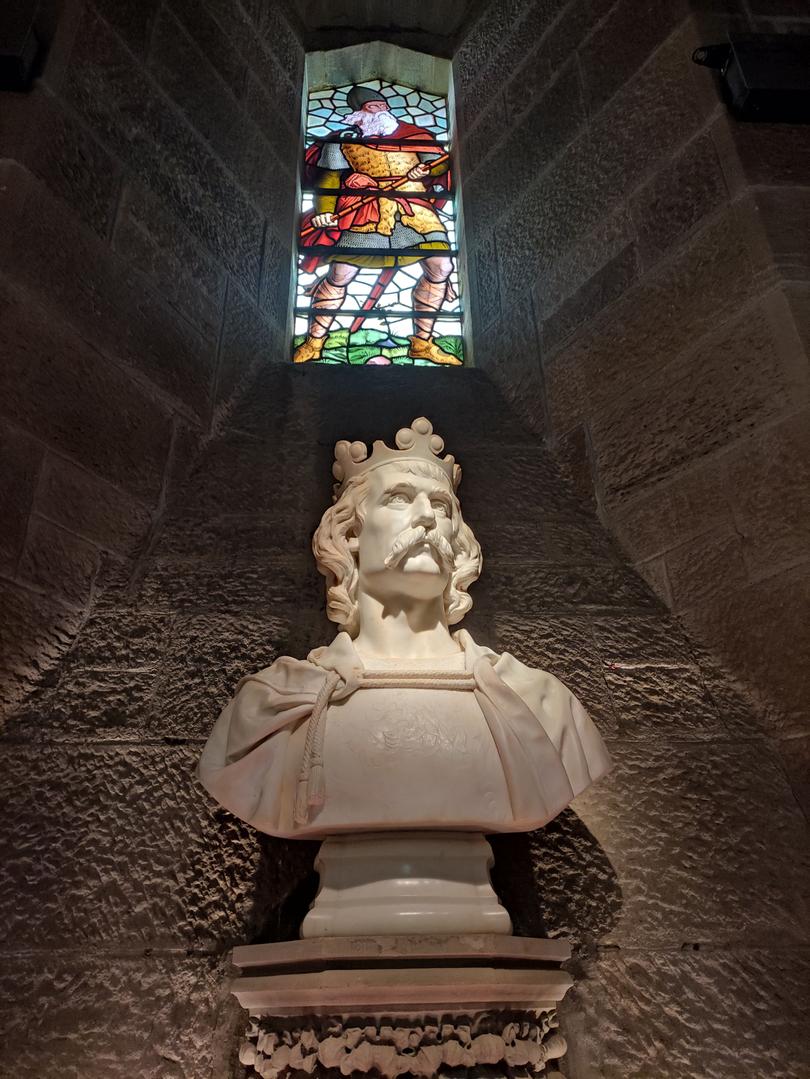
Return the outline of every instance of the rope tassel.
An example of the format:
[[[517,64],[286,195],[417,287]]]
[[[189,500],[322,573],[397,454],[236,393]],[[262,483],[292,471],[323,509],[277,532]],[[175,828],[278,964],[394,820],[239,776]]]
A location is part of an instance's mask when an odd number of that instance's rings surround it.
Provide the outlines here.
[[[327,676],[315,700],[309,722],[296,791],[294,811],[294,821],[298,824],[308,824],[310,805],[322,806],[325,800],[325,781],[323,765],[324,715],[330,697],[340,680],[340,675],[331,671]]]

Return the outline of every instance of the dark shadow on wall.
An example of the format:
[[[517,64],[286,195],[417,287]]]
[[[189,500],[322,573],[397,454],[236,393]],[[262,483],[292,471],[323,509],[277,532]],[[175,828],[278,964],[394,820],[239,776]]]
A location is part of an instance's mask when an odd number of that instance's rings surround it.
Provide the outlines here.
[[[496,891],[512,918],[514,934],[518,936],[569,938],[578,951],[589,950],[615,928],[622,903],[622,894],[617,875],[607,856],[595,838],[572,809],[567,808],[545,827],[529,833],[488,836],[496,858],[491,877]]]
[[[258,832],[260,859],[256,877],[255,900],[247,927],[248,937],[246,943],[255,944],[298,939],[301,924],[315,898],[318,887],[318,876],[314,869],[314,861],[320,846],[318,841],[278,839]],[[284,890],[280,893],[280,882]]]

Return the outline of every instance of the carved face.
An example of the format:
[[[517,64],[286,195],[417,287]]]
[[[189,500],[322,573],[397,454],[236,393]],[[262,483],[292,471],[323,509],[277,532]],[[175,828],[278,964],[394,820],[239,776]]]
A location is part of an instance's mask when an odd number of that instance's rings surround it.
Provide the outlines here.
[[[454,497],[448,482],[429,475],[421,475],[393,462],[376,469],[369,475],[369,486],[363,507],[363,521],[357,542],[360,587],[375,595],[428,598],[443,594],[453,568],[453,553],[450,543],[455,526],[453,517]]]

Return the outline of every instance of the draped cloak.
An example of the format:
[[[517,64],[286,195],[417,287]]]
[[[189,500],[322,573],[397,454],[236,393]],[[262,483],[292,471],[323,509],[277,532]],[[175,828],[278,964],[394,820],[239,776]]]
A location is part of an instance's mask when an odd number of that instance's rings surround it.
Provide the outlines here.
[[[314,837],[355,827],[318,829],[317,814],[306,824],[295,824],[285,800],[292,796],[284,783],[286,754],[292,732],[309,721],[319,696],[326,688],[330,692],[324,718],[329,723],[329,704],[343,701],[359,690],[365,669],[347,633],[341,632],[329,646],[313,650],[305,661],[281,656],[269,668],[241,680],[235,696],[221,714],[207,742],[198,769],[199,780],[221,805],[262,832],[288,837]],[[528,831],[549,822],[575,797],[609,770],[611,761],[599,733],[578,699],[552,674],[526,666],[508,653],[499,654],[476,644],[465,630],[453,634],[464,655],[465,670],[471,675],[472,692],[485,720],[502,768],[511,809],[508,819],[480,822],[479,831]],[[325,801],[329,799],[329,760],[325,760]],[[453,820],[442,820],[440,827],[453,829]]]

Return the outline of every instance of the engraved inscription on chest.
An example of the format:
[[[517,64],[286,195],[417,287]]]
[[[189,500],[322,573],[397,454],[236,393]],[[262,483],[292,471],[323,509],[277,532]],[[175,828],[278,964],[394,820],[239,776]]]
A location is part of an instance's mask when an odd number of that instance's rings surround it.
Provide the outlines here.
[[[437,752],[450,752],[456,756],[468,753],[468,733],[461,722],[438,717],[428,712],[421,712],[411,708],[392,706],[379,713],[378,727],[372,732],[371,742],[375,749],[384,752],[399,752],[431,755]]]

